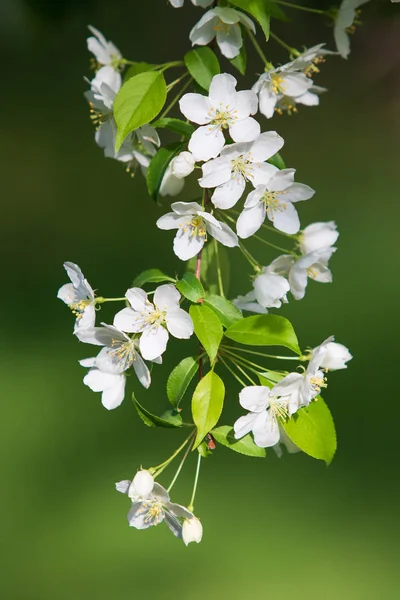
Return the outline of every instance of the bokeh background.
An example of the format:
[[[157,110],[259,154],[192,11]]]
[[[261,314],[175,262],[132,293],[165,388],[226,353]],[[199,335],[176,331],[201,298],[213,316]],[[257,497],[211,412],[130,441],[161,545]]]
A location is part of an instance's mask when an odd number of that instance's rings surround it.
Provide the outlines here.
[[[159,464],[181,441],[182,432],[145,428],[127,397],[122,407],[110,413],[101,406],[99,397],[83,385],[79,359],[92,355],[91,348],[78,343],[72,334],[72,316],[55,295],[66,279],[62,264],[67,259],[78,263],[101,296],[122,295],[140,270],[157,266],[173,274],[177,269],[169,233],[157,232],[153,224],[163,210],[148,199],[142,177],[128,178],[121,164],[105,158],[95,144],[84,93],[89,61],[85,40],[88,22],[99,28],[131,59],[161,62],[179,58],[189,47],[188,32],[201,13],[190,4],[176,11],[164,0],[142,2],[119,0],[0,0],[0,42],[2,59],[0,161],[2,197],[0,236],[2,263],[0,382],[2,393],[2,432],[0,439],[2,540],[0,595],[5,600],[124,600],[131,597],[174,599],[247,598],[390,600],[398,598],[398,319],[399,275],[398,250],[399,194],[400,14],[388,1],[365,6],[363,25],[354,37],[349,61],[331,57],[322,68],[316,83],[329,87],[318,108],[303,108],[296,117],[276,117],[264,127],[277,129],[287,141],[283,153],[288,165],[298,167],[298,179],[317,189],[316,199],[300,207],[302,223],[335,219],[340,229],[339,250],[332,260],[333,285],[310,284],[304,301],[284,306],[281,313],[293,319],[302,345],[315,345],[329,335],[348,345],[355,357],[348,370],[332,374],[325,397],[336,420],[339,444],[336,458],[330,468],[302,454],[277,459],[271,451],[264,461],[247,458],[220,447],[203,465],[195,509],[205,526],[203,543],[186,547],[163,526],[142,533],[127,527],[128,500],[114,491],[114,481],[131,477],[139,465]],[[294,23],[274,24],[274,30],[296,47],[326,41],[332,49],[332,29],[321,19],[292,11]],[[171,368],[192,350],[194,342],[172,343],[150,391],[135,388],[142,402],[159,415],[167,406],[164,384]],[[189,499],[195,464],[193,456],[174,490],[174,499],[185,504]],[[246,267],[239,254],[231,253],[236,263],[230,294],[247,291]],[[236,386],[230,386],[223,423],[231,423],[239,413]],[[272,40],[264,49],[275,62],[285,62],[288,57]],[[275,256],[263,247],[252,247],[265,264]],[[249,50],[251,72],[262,70],[258,58]],[[111,322],[113,310],[106,306],[101,317]],[[182,199],[189,200],[194,188],[188,185]],[[168,483],[173,471],[166,471],[162,482]]]

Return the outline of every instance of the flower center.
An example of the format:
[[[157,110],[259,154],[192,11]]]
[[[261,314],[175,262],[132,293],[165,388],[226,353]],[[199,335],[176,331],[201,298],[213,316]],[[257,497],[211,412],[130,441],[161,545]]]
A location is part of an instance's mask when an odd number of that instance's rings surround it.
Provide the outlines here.
[[[276,192],[265,192],[261,199],[264,203],[271,220],[274,220],[274,212],[277,211],[283,212],[287,209],[287,204],[280,202],[278,195],[284,193],[282,192],[274,191]]]
[[[188,232],[191,237],[203,238],[207,238],[207,233],[205,225],[203,220],[201,216],[195,216],[190,220],[185,223],[182,227],[183,232]]]
[[[81,319],[86,308],[90,305],[92,301],[90,299],[86,299],[84,300],[80,300],[77,302],[70,304],[69,307],[74,315],[75,315],[77,319]]]
[[[321,388],[325,388],[327,387],[326,378],[318,376],[316,376],[310,378],[310,383],[314,390],[318,393],[320,393],[321,389]]]
[[[308,277],[313,278],[311,279],[316,279],[316,278],[318,275],[319,274],[317,269],[316,268],[311,266],[312,267],[307,268],[307,273]]]
[[[325,62],[325,58],[321,56],[317,56],[317,57],[313,59],[311,63],[304,69],[304,73],[306,76],[311,78],[313,75],[320,72],[318,65]]]
[[[219,18],[215,26],[214,27],[214,31],[219,32],[217,31],[221,31],[227,34],[229,34],[231,26],[230,24],[224,22],[220,19]]]
[[[166,312],[158,309],[155,309],[155,310],[149,313],[143,313],[145,323],[148,325],[162,325],[165,321],[166,316]]]
[[[288,406],[286,401],[281,399],[275,398],[270,398],[270,402],[269,409],[270,411],[276,419],[279,418],[282,420],[286,420],[288,417]]]
[[[106,115],[95,108],[92,102],[89,103],[90,108],[89,110],[90,114],[90,118],[92,123],[96,128],[97,129],[106,121],[107,117],[107,115]]]
[[[123,364],[126,368],[132,364],[136,359],[136,351],[135,344],[134,340],[123,342],[119,341],[121,340],[112,339],[111,348],[112,346],[112,350],[110,353],[117,359],[118,363]]]
[[[161,503],[155,500],[150,501],[143,501],[141,506],[137,512],[138,515],[144,515],[144,522],[155,526],[162,522],[165,515],[163,507]]]
[[[235,123],[238,119],[238,111],[230,108],[229,104],[224,107],[220,104],[219,108],[210,108],[208,115],[210,118],[210,124],[215,126],[215,128],[220,129],[227,129],[231,124]]]
[[[271,80],[273,92],[276,94],[282,93],[283,95],[285,92],[285,81],[283,76],[277,73],[275,73],[271,75]]]
[[[254,172],[254,166],[251,160],[251,154],[249,153],[246,155],[241,155],[235,159],[232,160],[232,171],[234,175],[239,178],[242,177],[246,179],[252,179]]]

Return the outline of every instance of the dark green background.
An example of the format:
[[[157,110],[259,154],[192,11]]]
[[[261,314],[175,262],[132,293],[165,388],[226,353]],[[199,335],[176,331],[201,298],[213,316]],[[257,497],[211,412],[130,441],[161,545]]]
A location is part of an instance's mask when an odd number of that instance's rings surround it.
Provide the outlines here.
[[[114,491],[114,481],[132,476],[138,466],[160,463],[182,440],[182,432],[147,429],[138,418],[128,397],[120,409],[109,413],[100,405],[100,397],[81,384],[84,371],[76,361],[93,354],[91,347],[80,345],[72,335],[72,316],[55,295],[66,279],[62,264],[67,259],[78,263],[101,296],[122,295],[137,273],[154,265],[173,273],[183,269],[172,254],[172,235],[156,230],[154,223],[162,211],[147,196],[141,175],[131,181],[119,163],[104,159],[94,140],[84,93],[89,57],[85,47],[86,23],[99,27],[131,59],[158,62],[179,58],[189,47],[186,35],[201,13],[190,4],[177,12],[164,1],[50,2],[2,0],[0,24],[2,61],[0,157],[2,200],[0,235],[2,263],[0,382],[2,391],[1,502],[3,549],[0,597],[9,600],[59,600],[149,598],[177,599],[248,598],[386,600],[398,598],[398,342],[398,325],[399,117],[399,21],[394,10],[365,9],[365,24],[355,36],[349,62],[333,57],[322,68],[316,83],[330,87],[319,108],[302,108],[296,117],[277,117],[263,126],[277,129],[287,141],[283,153],[288,165],[298,168],[298,179],[318,190],[314,200],[300,206],[302,223],[335,219],[340,229],[339,250],[332,260],[333,285],[310,284],[304,301],[292,302],[279,313],[292,318],[302,345],[315,345],[333,333],[355,356],[348,370],[331,375],[325,396],[337,423],[339,448],[331,468],[302,454],[277,459],[272,451],[264,461],[245,458],[220,447],[203,466],[195,508],[204,525],[203,543],[186,547],[163,526],[144,532],[127,527],[128,500]],[[159,414],[168,405],[163,387],[170,367],[196,347],[194,342],[171,343],[163,367],[155,369],[151,391],[137,390],[140,401]],[[332,48],[331,31],[319,18],[305,18],[276,29],[292,45],[312,44],[327,39]],[[174,499],[185,504],[189,500],[195,460],[193,456],[175,488]],[[235,272],[230,293],[247,291],[246,266],[234,250]],[[239,416],[236,386],[228,391],[225,424]],[[284,62],[287,56],[271,41],[264,50],[274,60]],[[254,252],[266,264],[275,256],[263,247],[253,245]],[[262,69],[257,57],[250,53],[252,72]],[[190,200],[195,188],[188,185],[181,199]],[[101,317],[110,322],[113,310],[106,306]],[[167,484],[173,472],[166,471],[162,481]]]

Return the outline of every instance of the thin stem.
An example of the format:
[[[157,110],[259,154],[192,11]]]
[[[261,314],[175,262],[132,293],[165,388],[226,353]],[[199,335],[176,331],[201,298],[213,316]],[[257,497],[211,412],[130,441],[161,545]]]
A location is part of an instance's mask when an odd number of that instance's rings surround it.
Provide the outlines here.
[[[195,277],[200,281],[201,281],[201,269],[202,253],[202,249],[201,249],[197,256],[195,273]]]
[[[95,299],[95,303],[98,304],[104,303],[106,302],[125,301],[126,301],[126,297],[116,298],[107,298],[99,297]]]
[[[260,272],[260,266],[258,262],[244,246],[240,241],[239,243],[239,247],[245,257],[252,266],[256,272]]]
[[[221,346],[225,349],[233,350],[237,350],[246,353],[263,357],[270,358],[286,360],[301,360],[302,358],[303,357],[293,356],[295,357],[289,356],[282,356],[272,355],[255,351],[246,349],[244,348],[233,346],[227,346],[229,347]]]
[[[263,238],[259,236],[254,234],[253,237],[259,241],[279,251],[281,251],[285,253],[286,254],[294,254],[294,252],[281,247],[268,241]]]
[[[173,99],[167,107],[160,116],[159,118],[161,119],[165,117],[175,105],[179,100],[182,95],[186,90],[192,82],[192,78],[190,78],[181,89],[179,92]]]
[[[165,468],[166,468],[183,449],[187,444],[191,438],[194,434],[193,430],[191,433],[177,450],[165,461],[161,463],[152,469],[151,471],[155,479]]]
[[[198,457],[196,469],[195,477],[192,495],[188,508],[189,512],[193,512],[194,508],[194,502],[196,494],[199,476],[201,463],[201,459],[202,457],[200,453],[198,453]]]
[[[273,66],[267,59],[256,38],[254,34],[249,30],[247,30],[248,35],[256,51],[267,68],[269,69],[273,68]]]
[[[271,31],[270,32],[270,37],[273,39],[285,49],[289,52],[290,55],[298,56],[301,54],[296,49],[290,46],[275,34]]]
[[[180,77],[169,84],[167,86],[167,92],[171,91],[171,89],[177,85],[185,78],[190,75],[188,74],[190,73],[186,72]]]
[[[236,358],[227,356],[228,360],[230,360],[233,365],[248,379],[252,385],[256,385],[256,384],[252,378],[246,372],[240,365],[241,364],[239,363],[243,361],[239,361]],[[245,367],[250,370],[251,370],[250,367]]]
[[[327,11],[319,9],[315,9],[313,8],[295,4],[281,0],[274,0],[276,4],[278,4],[292,8],[309,12],[317,14],[323,15],[327,14]],[[272,37],[272,33],[270,31],[271,35]]]
[[[222,356],[219,356],[219,359],[225,367],[240,384],[244,387],[246,387],[246,385],[240,378],[233,370],[223,358]]]
[[[267,370],[264,366],[260,365],[249,360],[243,357],[242,357],[236,353],[232,352],[226,348],[222,348],[227,355],[231,356],[236,359],[241,361],[242,363],[246,363],[250,365],[260,369],[263,371]]]
[[[171,68],[182,66],[184,66],[184,62],[182,61],[171,61],[173,62],[165,63],[165,64],[161,66],[160,71],[163,72],[168,69]]]
[[[181,471],[189,453],[190,453],[193,443],[192,443],[190,444],[189,444],[182,459],[174,476],[168,488],[167,487],[167,492],[169,493],[176,481]],[[194,436],[194,432],[193,432],[193,438]]]
[[[214,239],[216,262],[217,273],[218,283],[220,296],[225,297],[224,292],[222,276],[220,261],[218,243],[216,239]]]

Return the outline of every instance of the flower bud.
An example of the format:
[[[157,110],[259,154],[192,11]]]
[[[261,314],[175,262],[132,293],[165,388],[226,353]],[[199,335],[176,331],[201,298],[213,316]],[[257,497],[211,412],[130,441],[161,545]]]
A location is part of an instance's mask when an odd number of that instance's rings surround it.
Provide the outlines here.
[[[133,480],[129,491],[129,495],[136,494],[143,498],[147,498],[151,493],[153,489],[154,485],[154,479],[152,475],[146,469],[138,471]]]
[[[184,186],[184,181],[175,176],[172,172],[170,163],[167,168],[165,172],[164,176],[162,180],[159,192],[161,196],[174,196],[179,194],[182,190]]]
[[[182,152],[171,161],[171,171],[173,175],[179,179],[183,178],[189,175],[193,172],[195,164],[195,160],[193,154],[187,151]]]
[[[336,370],[348,368],[347,367],[346,363],[353,358],[348,349],[343,345],[339,343],[333,342],[329,342],[326,346],[326,352],[324,356],[321,364],[321,368],[331,370]]]
[[[308,254],[312,252],[333,246],[338,238],[339,234],[336,228],[335,222],[332,221],[328,222],[319,222],[311,224],[304,229],[300,237],[300,246],[303,254]]]
[[[201,541],[203,533],[203,528],[200,520],[194,516],[189,519],[185,519],[183,523],[182,533],[182,537],[186,547],[189,543],[194,542],[198,543]]]

